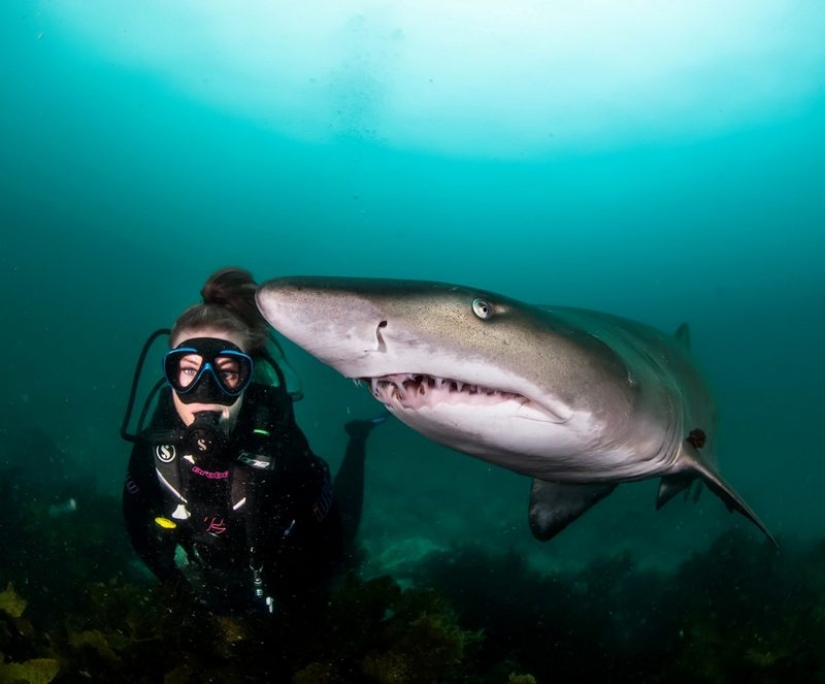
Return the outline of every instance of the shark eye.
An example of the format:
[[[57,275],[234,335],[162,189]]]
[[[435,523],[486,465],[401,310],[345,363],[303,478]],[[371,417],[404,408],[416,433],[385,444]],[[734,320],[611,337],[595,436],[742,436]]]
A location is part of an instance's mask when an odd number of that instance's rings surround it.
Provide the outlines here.
[[[492,318],[494,312],[491,304],[487,301],[481,298],[475,298],[472,303],[472,306],[474,314],[481,319],[488,319]]]

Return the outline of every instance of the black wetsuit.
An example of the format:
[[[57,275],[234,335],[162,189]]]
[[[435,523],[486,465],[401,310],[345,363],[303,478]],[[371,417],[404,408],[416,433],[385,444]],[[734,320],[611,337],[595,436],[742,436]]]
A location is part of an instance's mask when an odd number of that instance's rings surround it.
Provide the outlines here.
[[[231,610],[263,606],[266,596],[273,596],[276,606],[299,602],[322,589],[343,561],[348,535],[341,518],[353,537],[360,513],[363,484],[364,439],[352,439],[348,450],[349,470],[356,469],[354,482],[341,483],[353,499],[353,513],[342,510],[334,494],[327,463],[311,452],[306,437],[295,422],[291,398],[282,389],[253,383],[246,391],[236,425],[222,454],[210,459],[195,456],[182,440],[185,428],[172,403],[169,389],[164,389],[150,425],[133,447],[122,500],[126,524],[135,550],[160,581],[185,584],[191,573],[183,574],[174,561],[178,545],[185,550],[203,596],[210,605]],[[255,592],[255,580],[262,582]]]

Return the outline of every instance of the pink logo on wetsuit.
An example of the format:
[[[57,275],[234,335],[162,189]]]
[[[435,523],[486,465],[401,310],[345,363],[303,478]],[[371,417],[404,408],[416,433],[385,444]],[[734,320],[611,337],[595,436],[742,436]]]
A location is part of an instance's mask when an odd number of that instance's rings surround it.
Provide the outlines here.
[[[225,533],[227,529],[226,524],[223,517],[215,516],[210,517],[205,515],[204,519],[204,523],[206,527],[206,532],[215,535],[219,535]]]
[[[192,473],[211,479],[227,479],[229,476],[229,471],[208,471],[201,468],[197,466],[193,466],[191,470]]]

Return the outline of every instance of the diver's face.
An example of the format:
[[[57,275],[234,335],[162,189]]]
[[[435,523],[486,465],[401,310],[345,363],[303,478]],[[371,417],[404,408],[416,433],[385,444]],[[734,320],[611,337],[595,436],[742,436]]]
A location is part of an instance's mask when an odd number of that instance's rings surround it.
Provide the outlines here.
[[[243,394],[230,406],[214,403],[203,403],[199,402],[183,403],[177,392],[173,391],[172,397],[175,408],[183,423],[188,426],[194,422],[196,413],[204,411],[217,412],[221,414],[221,420],[226,426],[230,431],[234,426],[243,403]],[[183,341],[195,338],[213,338],[230,342],[244,351],[243,340],[239,335],[208,327],[181,330],[174,340],[170,340],[173,350]],[[194,354],[191,358],[184,356],[180,363],[180,375],[178,379],[180,386],[184,387],[193,382],[201,362]],[[221,374],[227,385],[231,387],[233,378],[237,378],[237,368],[233,367],[231,360],[220,360],[215,371]]]

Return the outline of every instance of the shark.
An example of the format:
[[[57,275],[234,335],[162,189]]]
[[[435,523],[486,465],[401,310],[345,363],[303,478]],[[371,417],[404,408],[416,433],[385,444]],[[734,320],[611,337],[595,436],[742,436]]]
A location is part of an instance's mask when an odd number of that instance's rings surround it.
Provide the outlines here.
[[[262,284],[256,292],[257,307],[274,329],[325,364],[366,387],[396,418],[432,441],[532,478],[528,513],[531,532],[538,540],[548,541],[623,483],[660,477],[656,503],[657,510],[681,492],[688,495],[696,482],[705,484],[731,510],[746,516],[773,544],[777,543],[751,508],[720,475],[716,457],[717,417],[713,395],[690,351],[689,328],[685,323],[672,335],[634,320],[586,309],[533,305],[490,291],[467,286],[428,281],[312,276],[277,277]]]

